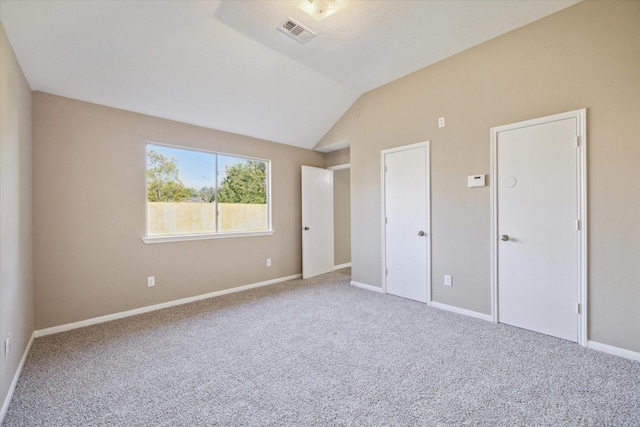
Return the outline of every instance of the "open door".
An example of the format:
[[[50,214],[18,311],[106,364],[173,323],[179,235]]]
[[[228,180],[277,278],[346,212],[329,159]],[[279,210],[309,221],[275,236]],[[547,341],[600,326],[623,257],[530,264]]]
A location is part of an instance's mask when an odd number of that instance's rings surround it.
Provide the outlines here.
[[[307,166],[302,166],[301,172],[302,176],[302,275],[304,279],[333,271],[333,172],[329,170]]]

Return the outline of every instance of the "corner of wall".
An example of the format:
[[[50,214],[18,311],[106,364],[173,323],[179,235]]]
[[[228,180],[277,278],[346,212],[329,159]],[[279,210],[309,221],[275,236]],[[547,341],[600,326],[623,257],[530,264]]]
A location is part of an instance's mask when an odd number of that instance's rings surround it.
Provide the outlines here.
[[[0,402],[3,402],[0,423],[6,411],[31,342],[34,328],[34,308],[32,192],[32,92],[19,64],[3,27],[0,22],[0,218],[0,233],[2,240],[0,247],[0,332],[3,354],[5,341],[10,335],[11,349],[6,357],[0,357]]]

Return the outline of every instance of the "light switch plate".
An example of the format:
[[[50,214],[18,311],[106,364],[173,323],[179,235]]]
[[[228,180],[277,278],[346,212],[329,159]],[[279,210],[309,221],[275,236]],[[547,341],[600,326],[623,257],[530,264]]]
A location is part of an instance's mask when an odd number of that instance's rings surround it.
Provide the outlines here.
[[[473,176],[468,176],[468,187],[484,187],[485,185],[485,175],[471,175]]]

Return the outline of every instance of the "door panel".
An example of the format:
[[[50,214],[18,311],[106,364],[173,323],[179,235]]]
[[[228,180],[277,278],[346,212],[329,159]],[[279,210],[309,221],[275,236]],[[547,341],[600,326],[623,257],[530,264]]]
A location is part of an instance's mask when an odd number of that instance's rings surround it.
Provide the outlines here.
[[[385,246],[386,292],[392,294],[426,303],[428,299],[427,261],[428,257],[428,213],[427,146],[420,147],[384,153],[385,176],[384,181],[384,201],[386,222],[385,231]]]
[[[576,144],[576,118],[568,118],[499,132],[497,138],[497,185],[498,277],[498,321],[520,327],[577,342],[578,320],[577,308],[578,296],[578,238],[577,229],[578,207],[578,178]]]
[[[304,279],[333,271],[333,225],[332,221],[333,213],[332,171],[324,169],[306,166],[302,166],[302,223],[303,227],[302,234],[302,273]]]

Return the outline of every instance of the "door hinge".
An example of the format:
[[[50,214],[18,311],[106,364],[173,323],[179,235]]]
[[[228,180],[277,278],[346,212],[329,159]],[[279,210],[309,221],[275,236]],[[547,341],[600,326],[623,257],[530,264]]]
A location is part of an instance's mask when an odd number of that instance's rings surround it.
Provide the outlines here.
[[[388,276],[388,269],[385,269],[385,275]]]
[[[580,231],[581,227],[581,225],[580,220],[576,220],[576,230],[579,231]]]
[[[581,313],[581,307],[580,303],[576,303],[576,313],[579,314]]]
[[[384,172],[387,173],[388,171],[388,169],[386,165],[384,167]]]
[[[385,217],[385,224],[388,224],[388,217]]]
[[[579,147],[580,145],[580,136],[576,136],[576,146]]]

